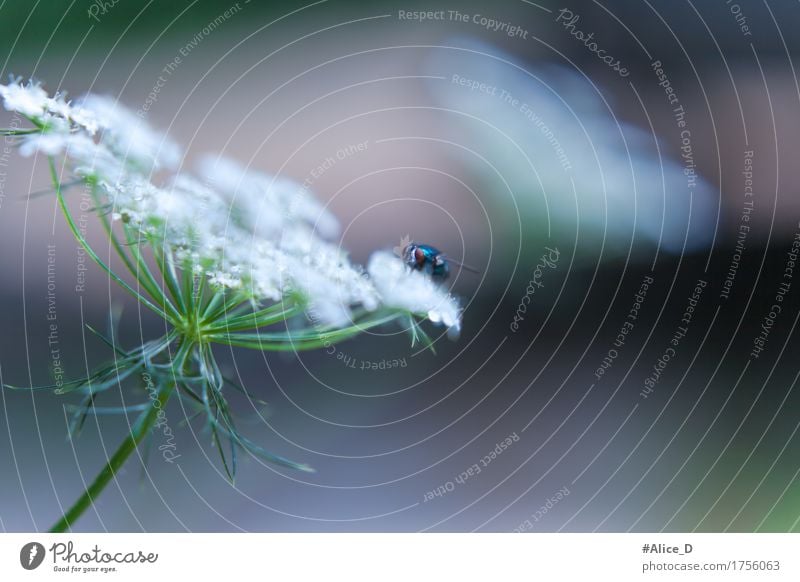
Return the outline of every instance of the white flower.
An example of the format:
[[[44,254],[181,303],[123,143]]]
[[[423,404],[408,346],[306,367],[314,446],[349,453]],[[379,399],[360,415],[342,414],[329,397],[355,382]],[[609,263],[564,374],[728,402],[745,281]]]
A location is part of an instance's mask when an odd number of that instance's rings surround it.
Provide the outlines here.
[[[7,110],[16,111],[34,120],[45,128],[46,132],[61,133],[68,133],[73,127],[82,129],[92,135],[96,132],[98,127],[97,122],[92,113],[80,107],[75,107],[68,103],[63,94],[51,98],[43,88],[37,83],[30,82],[25,86],[19,81],[13,81],[7,85],[0,85],[0,95]]]
[[[283,249],[294,259],[286,266],[287,278],[293,288],[300,291],[307,299],[311,307],[325,323],[335,326],[342,326],[351,323],[350,306],[359,305],[370,311],[378,307],[380,300],[377,290],[361,268],[350,263],[346,255],[337,247],[318,239],[311,241],[308,247],[302,246],[289,246],[284,242]]]
[[[38,83],[29,82],[28,84],[23,86],[20,81],[13,81],[7,85],[0,85],[0,96],[3,100],[5,109],[18,112],[30,118],[40,118],[45,114],[49,100],[47,93],[41,87]]]
[[[58,95],[47,100],[46,109],[50,113],[71,122],[78,127],[82,128],[92,136],[98,131],[98,124],[97,120],[92,112],[86,109],[67,103],[63,95]]]
[[[61,132],[47,132],[28,135],[23,136],[19,149],[21,156],[28,157],[37,152],[41,152],[45,155],[52,156],[62,153],[67,147],[70,140],[70,134]]]
[[[84,133],[78,133],[70,136],[65,142],[65,149],[74,171],[77,175],[86,178],[92,177],[98,181],[116,182],[123,179],[127,173],[124,163],[107,148],[101,144],[97,144]]]
[[[208,279],[212,285],[234,289],[241,287],[242,281],[229,273],[221,272],[210,272]]]
[[[384,305],[388,307],[402,309],[417,315],[425,316],[433,322],[443,324],[456,333],[460,330],[460,308],[457,300],[424,274],[410,269],[397,257],[390,253],[381,251],[373,254],[368,265],[368,271]]]
[[[301,220],[312,226],[317,234],[328,239],[338,234],[339,224],[335,217],[322,206],[308,191],[303,185],[284,177],[276,177],[260,172],[247,170],[241,164],[228,158],[211,155],[204,155],[196,166],[202,177],[219,190],[229,196],[232,204],[241,209],[242,216],[252,229],[263,236],[271,236],[284,227],[285,223]]]
[[[155,131],[142,119],[109,97],[90,94],[81,99],[79,104],[82,112],[93,117],[102,132],[101,141],[125,160],[129,160],[146,171],[164,167],[173,168],[179,163],[182,154],[180,148],[165,136]]]

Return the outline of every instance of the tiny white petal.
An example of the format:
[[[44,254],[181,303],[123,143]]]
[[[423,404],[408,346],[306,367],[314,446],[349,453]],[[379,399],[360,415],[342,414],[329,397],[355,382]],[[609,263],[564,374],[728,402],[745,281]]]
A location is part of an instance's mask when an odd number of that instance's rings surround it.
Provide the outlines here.
[[[335,217],[323,207],[303,185],[293,180],[247,169],[233,159],[205,154],[197,165],[201,176],[219,190],[228,195],[233,208],[238,207],[241,211],[241,218],[259,236],[272,236],[281,230],[286,225],[301,221],[312,227],[317,235],[329,239],[339,233],[339,224]]]
[[[47,104],[49,99],[47,93],[37,84],[30,83],[24,86],[19,82],[13,82],[8,85],[0,85],[0,96],[3,100],[5,108],[10,111],[16,111],[28,117],[40,119],[45,113]]]
[[[39,152],[45,155],[51,156],[60,154],[67,146],[69,142],[69,135],[61,133],[42,133],[24,136],[19,149],[20,155],[27,157]]]
[[[101,141],[125,159],[128,159],[148,171],[154,168],[166,167],[171,168],[177,166],[181,158],[181,149],[165,136],[155,131],[142,119],[110,97],[89,94],[80,100],[79,107],[82,115],[91,118],[98,128],[102,129]]]

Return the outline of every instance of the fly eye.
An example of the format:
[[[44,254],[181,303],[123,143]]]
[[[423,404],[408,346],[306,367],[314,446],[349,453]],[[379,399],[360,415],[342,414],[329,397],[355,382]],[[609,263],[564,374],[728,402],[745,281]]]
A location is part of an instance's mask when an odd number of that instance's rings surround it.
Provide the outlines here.
[[[417,264],[421,265],[423,264],[425,260],[425,255],[421,248],[416,248],[414,251],[414,257],[417,263]]]

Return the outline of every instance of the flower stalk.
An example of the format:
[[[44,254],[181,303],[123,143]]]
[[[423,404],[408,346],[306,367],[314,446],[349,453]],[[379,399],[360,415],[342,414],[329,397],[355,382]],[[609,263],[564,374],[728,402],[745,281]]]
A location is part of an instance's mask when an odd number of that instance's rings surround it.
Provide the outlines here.
[[[158,390],[157,400],[161,406],[152,405],[142,412],[120,445],[92,482],[74,503],[50,529],[50,533],[60,533],[68,531],[81,515],[86,512],[140,444],[150,433],[156,422],[160,408],[165,406],[176,385],[168,382]]]

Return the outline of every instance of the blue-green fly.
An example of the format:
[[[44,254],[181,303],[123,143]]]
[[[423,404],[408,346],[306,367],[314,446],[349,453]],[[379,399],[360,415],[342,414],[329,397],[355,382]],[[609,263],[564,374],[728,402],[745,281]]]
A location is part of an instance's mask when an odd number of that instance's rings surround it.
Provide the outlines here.
[[[435,247],[428,245],[411,242],[405,246],[402,252],[402,257],[405,263],[412,269],[424,272],[435,279],[444,280],[448,278],[450,273],[450,263],[455,264],[466,270],[478,274],[477,270],[458,261],[453,260],[445,255]]]

